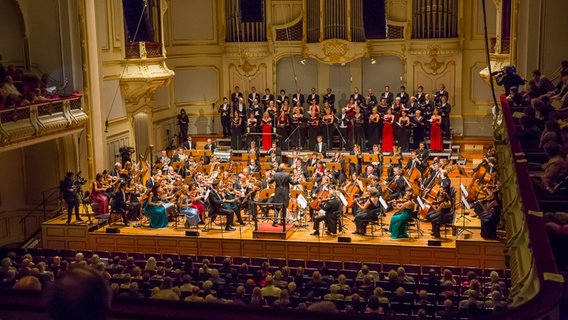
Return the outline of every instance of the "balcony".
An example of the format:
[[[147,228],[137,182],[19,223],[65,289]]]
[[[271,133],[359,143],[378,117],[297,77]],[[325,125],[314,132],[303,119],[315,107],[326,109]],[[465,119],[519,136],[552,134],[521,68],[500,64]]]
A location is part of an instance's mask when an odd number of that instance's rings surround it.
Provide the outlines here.
[[[82,94],[75,94],[71,96],[54,99],[47,102],[26,105],[0,110],[0,151],[23,146],[27,142],[36,143],[38,138],[46,138],[50,139],[69,134],[82,129],[88,118],[87,114],[83,111],[82,98]]]

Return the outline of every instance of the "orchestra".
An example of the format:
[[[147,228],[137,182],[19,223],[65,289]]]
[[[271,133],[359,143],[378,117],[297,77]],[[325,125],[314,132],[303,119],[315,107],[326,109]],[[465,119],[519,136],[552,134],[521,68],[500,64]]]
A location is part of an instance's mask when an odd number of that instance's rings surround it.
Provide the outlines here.
[[[449,108],[447,93],[442,89],[433,101],[420,87],[417,95],[409,96],[404,87],[395,96],[387,87],[377,100],[371,89],[365,98],[355,88],[348,103],[340,106],[329,87],[321,102],[313,87],[307,98],[308,105],[304,111],[304,96],[299,89],[289,98],[283,89],[276,98],[267,88],[265,95],[254,93],[248,97],[248,106],[243,105],[243,95],[237,86],[231,97],[232,105],[226,98],[218,110],[222,119],[224,137],[230,136],[231,150],[244,150],[244,155],[232,154],[228,162],[218,160],[215,153],[219,146],[210,138],[205,145],[196,144],[188,136],[189,147],[183,145],[174,150],[161,150],[159,156],[140,156],[132,162],[119,163],[107,174],[99,174],[91,186],[91,200],[97,204],[97,214],[104,214],[113,211],[121,214],[126,226],[130,220],[146,219],[149,226],[156,228],[167,227],[169,220],[185,218],[185,227],[201,226],[219,215],[227,216],[225,230],[233,231],[233,220],[244,227],[247,218],[260,219],[268,218],[270,210],[274,210],[273,225],[285,225],[291,217],[295,219],[304,218],[314,222],[314,234],[320,235],[319,221],[325,222],[327,233],[334,235],[342,231],[337,211],[355,223],[355,234],[364,235],[367,224],[393,209],[399,212],[395,221],[401,229],[396,230],[396,238],[406,237],[402,224],[413,216],[432,223],[432,237],[439,237],[441,225],[452,219],[459,203],[452,181],[448,175],[457,166],[431,158],[430,151],[424,139],[432,126],[437,135],[435,148],[441,148],[442,134],[446,139],[449,128]],[[466,202],[479,208],[479,215],[490,210],[499,188],[494,152],[491,148],[471,174],[466,172]],[[307,207],[299,208],[298,193],[307,201]],[[263,141],[261,132],[275,137]],[[390,166],[383,166],[384,162],[390,160]],[[288,181],[290,186],[278,185]],[[260,192],[271,189],[275,192]]]

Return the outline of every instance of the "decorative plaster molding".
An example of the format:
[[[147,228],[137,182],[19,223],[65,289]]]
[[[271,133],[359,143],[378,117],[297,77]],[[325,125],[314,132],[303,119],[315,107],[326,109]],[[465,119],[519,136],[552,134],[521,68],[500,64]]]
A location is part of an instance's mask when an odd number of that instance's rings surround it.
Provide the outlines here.
[[[127,112],[133,113],[143,97],[146,103],[151,101],[154,93],[158,88],[169,85],[175,73],[166,66],[164,57],[155,59],[132,59],[126,60],[125,70],[120,79],[120,85],[125,97]]]
[[[302,56],[313,58],[321,62],[329,64],[344,64],[365,56],[369,56],[369,44],[365,42],[360,43],[358,42],[351,42],[340,39],[332,39],[317,43],[304,43],[302,50]]]

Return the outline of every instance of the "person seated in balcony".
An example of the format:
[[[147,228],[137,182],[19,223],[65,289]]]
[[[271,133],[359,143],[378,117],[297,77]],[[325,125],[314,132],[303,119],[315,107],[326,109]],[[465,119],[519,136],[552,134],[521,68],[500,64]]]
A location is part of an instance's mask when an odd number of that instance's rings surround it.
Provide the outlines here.
[[[537,149],[540,141],[541,131],[536,124],[535,119],[527,115],[525,115],[519,120],[521,127],[520,131],[516,134],[521,145],[523,146],[524,150],[528,150]]]
[[[562,156],[562,151],[558,143],[551,141],[544,145],[544,151],[548,158],[548,161],[544,164],[542,166],[543,171],[541,175],[533,175],[532,178],[535,193],[542,195],[553,195],[556,187],[565,179],[568,174],[568,163]]]
[[[18,101],[21,99],[22,93],[18,90],[14,84],[13,78],[8,75],[4,77],[2,84],[0,87],[0,95],[4,97],[10,97],[14,100]]]

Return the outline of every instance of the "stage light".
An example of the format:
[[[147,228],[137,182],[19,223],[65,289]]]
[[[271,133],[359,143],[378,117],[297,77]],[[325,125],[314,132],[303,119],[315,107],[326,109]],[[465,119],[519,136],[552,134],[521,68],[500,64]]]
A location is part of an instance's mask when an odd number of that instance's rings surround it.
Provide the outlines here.
[[[377,62],[375,58],[371,58],[371,64],[373,64],[373,65],[377,63],[375,62]]]
[[[306,61],[306,59],[302,59],[301,61],[300,59],[300,63],[304,65],[305,65]]]

